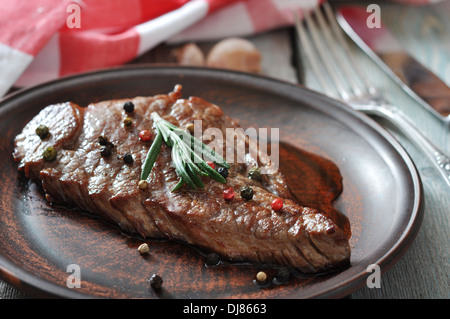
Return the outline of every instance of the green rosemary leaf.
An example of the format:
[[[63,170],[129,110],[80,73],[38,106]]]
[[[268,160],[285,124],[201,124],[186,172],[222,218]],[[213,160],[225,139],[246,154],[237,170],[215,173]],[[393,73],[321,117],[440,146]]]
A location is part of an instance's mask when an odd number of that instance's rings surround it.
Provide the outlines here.
[[[186,167],[188,172],[190,176],[197,186],[204,188],[204,185],[202,181],[198,176],[196,172],[197,171],[201,172],[200,171],[195,165],[191,163],[187,163]]]
[[[211,148],[203,143],[195,137],[191,136],[191,140],[194,150],[198,153],[202,154],[203,157],[219,165],[228,169],[230,168],[230,165],[219,155]]]
[[[164,140],[165,143],[170,147],[172,147],[174,143],[173,142],[170,137],[170,130],[166,130],[163,123],[162,123],[158,121],[154,123],[157,130],[162,136]]]
[[[205,172],[212,178],[215,180],[225,184],[226,183],[226,179],[219,173],[213,169],[205,162],[200,162],[202,163],[198,163],[199,168],[203,170]]]
[[[193,162],[192,158],[188,158],[186,161],[186,163],[191,169],[194,174],[199,175],[206,176],[210,176],[205,172],[204,172],[198,168],[196,164]],[[194,155],[191,150],[189,153],[190,154]]]
[[[148,177],[153,167],[157,157],[160,151],[162,143],[162,135],[158,133],[155,138],[150,148],[145,161],[143,167],[142,166],[141,180],[146,180]]]
[[[192,151],[191,153],[194,158],[193,160],[201,171],[202,171],[208,176],[222,183],[226,183],[226,181],[224,177],[219,173],[208,165],[196,152]]]
[[[185,130],[178,128],[169,123],[173,128],[174,126],[173,132],[182,137],[181,140],[191,149],[199,154],[204,158],[215,163],[220,166],[230,168],[230,165],[219,155],[211,148],[203,143],[201,141],[185,131]]]
[[[176,143],[172,149],[172,158],[176,171],[181,179],[188,185],[193,188],[195,189],[196,187],[195,183],[189,175],[186,169],[185,164],[182,159],[180,155],[180,151],[177,144]]]
[[[204,158],[213,162],[220,166],[228,168],[231,166],[225,160],[212,149],[182,129],[161,118],[155,111],[151,115],[155,127],[158,133],[150,149],[143,167],[141,178],[146,179],[148,176],[160,151],[162,140],[172,149],[171,156],[176,171],[180,179],[172,191],[176,191],[186,184],[192,188],[204,187],[203,182],[199,176],[208,176],[222,183],[226,183],[226,179],[219,173],[210,167],[203,159]]]
[[[173,192],[174,192],[181,188],[185,183],[182,179],[180,179],[176,186],[170,191]]]

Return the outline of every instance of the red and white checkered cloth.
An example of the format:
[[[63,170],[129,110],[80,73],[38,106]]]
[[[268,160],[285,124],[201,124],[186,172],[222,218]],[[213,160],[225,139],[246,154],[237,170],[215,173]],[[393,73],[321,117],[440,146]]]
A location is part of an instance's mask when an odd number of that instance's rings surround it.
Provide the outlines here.
[[[62,0],[0,0],[0,97],[4,95],[12,85],[21,86],[29,86],[66,75],[126,63],[165,41],[189,41],[212,40],[232,36],[245,36],[292,24],[292,10],[315,5],[323,0],[126,0],[80,0],[76,1]],[[417,3],[425,3],[437,0],[396,0]]]

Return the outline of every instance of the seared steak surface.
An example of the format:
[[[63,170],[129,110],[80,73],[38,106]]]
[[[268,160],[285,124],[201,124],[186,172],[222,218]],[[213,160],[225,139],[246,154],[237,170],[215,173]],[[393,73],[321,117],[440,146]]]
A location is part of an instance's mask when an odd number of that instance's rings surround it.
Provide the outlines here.
[[[231,163],[226,185],[207,177],[202,177],[205,188],[190,189],[186,184],[179,191],[171,192],[179,180],[171,159],[170,149],[164,144],[148,179],[148,188],[143,190],[138,188],[142,165],[153,140],[146,142],[139,141],[139,132],[145,129],[153,132],[152,140],[156,134],[150,115],[156,111],[161,117],[179,127],[183,127],[195,120],[202,120],[202,129],[219,128],[223,133],[228,128],[235,128],[239,125],[224,114],[220,108],[197,97],[182,99],[180,88],[176,87],[174,91],[166,95],[99,102],[83,108],[70,102],[47,106],[34,119],[30,121],[16,138],[13,156],[26,176],[42,184],[47,200],[53,203],[74,206],[98,215],[116,224],[125,231],[145,237],[174,239],[183,241],[217,253],[228,260],[280,265],[294,267],[306,273],[321,272],[348,264],[350,255],[348,239],[334,222],[314,209],[301,206],[292,199],[284,178],[278,170],[264,175],[261,182],[247,178],[248,169],[256,165],[264,165],[259,158],[246,157],[246,163]],[[100,153],[99,136],[107,137],[114,147],[110,156],[102,157]],[[49,145],[57,150],[57,159],[47,163],[41,155]],[[254,191],[253,200],[247,200],[240,197],[239,190],[244,186],[251,186]],[[43,140],[34,132],[39,125],[46,125],[51,133]],[[223,191],[230,186],[236,191],[235,199],[229,201],[223,199]],[[271,202],[277,198],[283,198],[283,209],[276,212],[271,208]],[[131,100],[136,107],[130,115],[124,111],[123,104]],[[124,163],[123,156],[129,152],[133,158],[133,163]],[[123,119],[128,116],[132,119],[132,125],[128,127],[123,124]],[[216,147],[213,140],[209,145]]]

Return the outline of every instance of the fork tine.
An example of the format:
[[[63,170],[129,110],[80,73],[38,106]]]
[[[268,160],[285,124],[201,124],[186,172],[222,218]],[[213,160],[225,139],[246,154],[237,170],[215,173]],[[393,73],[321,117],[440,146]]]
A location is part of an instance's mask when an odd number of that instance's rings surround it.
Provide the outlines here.
[[[348,63],[347,68],[344,69],[345,76],[354,84],[346,83],[354,86],[358,84],[356,79],[350,80],[352,77],[347,76],[351,70],[360,76],[360,84],[365,84],[366,90],[361,90],[361,93],[367,92],[361,96],[356,95],[352,96],[345,90],[333,69],[334,64],[332,59],[327,57],[327,55],[335,54],[333,48],[326,48],[320,39],[316,24],[312,20],[310,13],[305,10],[305,24],[313,40],[311,43],[305,29],[296,17],[296,27],[300,40],[300,42],[317,77],[320,78],[324,88],[325,86],[329,92],[330,87],[326,81],[322,79],[323,75],[319,69],[320,63],[324,66],[343,100],[356,110],[361,111],[367,114],[374,114],[382,117],[397,125],[429,158],[435,167],[445,179],[448,185],[450,185],[450,178],[448,170],[446,166],[441,163],[446,162],[450,162],[450,157],[440,150],[429,141],[400,110],[385,100],[369,82],[359,68],[357,62],[352,65],[349,59],[353,59],[353,55],[346,43],[342,31],[338,25],[336,19],[329,6],[325,5],[325,11],[328,17],[328,21],[332,26],[336,39],[331,39],[331,34],[325,36],[329,39],[336,41],[325,41],[332,45],[337,42],[334,46],[335,49],[338,45],[344,48]],[[315,16],[322,28],[321,31],[327,33],[326,23],[321,17],[321,8],[315,8]],[[335,69],[342,71],[343,63]],[[313,51],[314,45],[316,50],[320,56],[315,55]],[[347,98],[351,96],[351,100]]]
[[[340,98],[342,100],[346,101],[366,95],[376,94],[375,88],[369,83],[356,62],[352,53],[345,39],[343,32],[338,24],[331,7],[327,2],[320,6],[313,6],[314,16],[318,23],[314,22],[309,10],[303,10],[304,18],[305,28],[299,18],[297,13],[293,11],[296,29],[304,52],[325,94]],[[329,78],[332,82],[332,86],[325,78],[322,71],[321,66],[324,68]],[[343,82],[347,82],[348,87],[343,86]],[[323,7],[325,14],[321,12],[321,7]],[[319,34],[319,29],[325,37]],[[343,77],[338,77],[339,73]]]
[[[349,53],[347,50],[343,50],[344,46],[348,48],[345,43],[343,44],[340,42],[346,42],[340,33],[339,42],[340,46],[336,46],[332,36],[332,29],[339,28],[335,20],[333,24],[333,17],[330,17],[331,7],[327,3],[323,5],[326,12],[326,16],[328,23],[325,21],[325,17],[321,10],[319,6],[315,6],[314,12],[320,27],[324,33],[327,43],[332,47],[332,51],[335,53],[334,56],[338,61],[340,67],[339,69],[350,83],[350,87],[353,92],[356,96],[362,96],[361,82],[357,80],[355,73],[351,72],[352,68],[350,64]],[[338,29],[334,31],[339,32]]]
[[[331,48],[326,48],[323,43],[319,34],[318,29],[310,14],[309,10],[305,10],[304,13],[305,23],[307,27],[310,32],[313,42],[322,61],[323,66],[325,67],[329,76],[333,82],[334,85],[337,89],[340,96],[343,100],[348,100],[349,96],[346,89],[343,85],[341,79],[339,79],[336,73],[332,64],[332,60],[327,56],[326,52],[330,52]]]
[[[336,18],[331,7],[328,3],[324,3],[323,6],[327,19],[331,25],[331,29],[335,36],[346,57],[345,60],[340,54],[341,62],[345,63],[346,67],[343,67],[344,72],[346,73],[347,77],[351,83],[352,87],[359,91],[354,93],[358,96],[364,93],[374,93],[375,91],[372,85],[363,74],[364,74],[360,68],[358,63],[354,63],[350,64],[350,61],[355,62],[353,58],[354,55],[351,51],[346,41],[342,30],[336,20]],[[350,72],[351,69],[354,72]]]
[[[333,96],[335,95],[335,91],[331,87],[329,83],[325,78],[323,74],[322,70],[315,55],[308,39],[307,40],[307,35],[305,30],[299,17],[297,12],[294,11],[293,14],[298,37],[302,46],[304,52],[308,60],[322,87],[325,94]]]

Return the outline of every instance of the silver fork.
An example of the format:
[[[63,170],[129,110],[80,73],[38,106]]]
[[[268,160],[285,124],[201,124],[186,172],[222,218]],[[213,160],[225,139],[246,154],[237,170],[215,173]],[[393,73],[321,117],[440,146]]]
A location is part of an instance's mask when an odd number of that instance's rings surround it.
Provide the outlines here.
[[[402,111],[388,102],[374,87],[367,79],[352,58],[352,54],[345,40],[343,32],[337,22],[330,5],[326,3],[322,5],[324,14],[318,5],[312,9],[316,20],[314,20],[309,10],[303,10],[306,29],[296,12],[293,12],[297,32],[302,48],[314,74],[322,87],[323,93],[341,100],[356,110],[368,114],[380,116],[388,120],[404,133],[429,159],[450,188],[450,157],[428,140]],[[320,65],[325,68],[326,73],[331,80],[332,84],[325,77]],[[337,40],[338,46],[334,45],[333,37]],[[319,30],[323,30],[324,38],[320,35]]]

